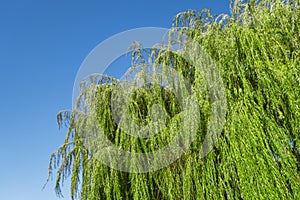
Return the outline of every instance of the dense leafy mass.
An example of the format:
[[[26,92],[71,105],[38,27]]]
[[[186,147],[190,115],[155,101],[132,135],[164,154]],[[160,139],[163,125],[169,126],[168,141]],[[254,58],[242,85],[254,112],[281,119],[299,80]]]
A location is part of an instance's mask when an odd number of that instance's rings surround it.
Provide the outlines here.
[[[216,63],[224,84],[227,100],[226,122],[221,134],[213,150],[204,158],[199,158],[199,150],[210,119],[210,99],[208,94],[203,91],[203,82],[197,70],[183,59],[174,54],[153,49],[150,52],[150,56],[163,66],[172,66],[182,73],[191,83],[196,92],[201,111],[197,139],[179,160],[165,168],[154,172],[144,173],[128,173],[111,169],[94,158],[85,144],[84,132],[88,126],[83,115],[85,107],[82,100],[91,84],[86,86],[78,100],[77,108],[72,111],[63,111],[58,114],[58,121],[61,126],[66,121],[69,128],[64,144],[51,156],[50,167],[50,175],[57,168],[56,192],[61,195],[61,184],[70,174],[71,178],[71,197],[90,200],[103,199],[254,199],[300,199],[300,152],[298,147],[300,139],[300,0],[273,0],[245,1],[237,0],[231,2],[231,15],[211,16],[209,10],[199,12],[191,10],[178,14],[173,21],[173,27],[185,27],[184,32],[199,43]],[[123,149],[139,152],[155,151],[169,142],[176,132],[176,127],[169,125],[156,136],[150,139],[133,138],[120,130],[113,119],[110,103],[116,79],[104,76],[97,80],[96,88],[97,92],[92,104],[95,108],[98,122],[108,138]],[[132,96],[131,113],[134,119],[141,124],[147,122],[148,107],[156,103],[163,104],[168,114],[167,123],[172,124],[180,114],[180,106],[174,95],[161,87],[154,85],[137,89]],[[133,60],[136,65],[144,61],[141,52],[133,51]]]

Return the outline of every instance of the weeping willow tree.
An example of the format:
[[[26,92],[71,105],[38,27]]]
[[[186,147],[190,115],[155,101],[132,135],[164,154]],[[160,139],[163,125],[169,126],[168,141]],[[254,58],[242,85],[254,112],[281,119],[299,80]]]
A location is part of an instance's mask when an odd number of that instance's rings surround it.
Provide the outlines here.
[[[170,165],[159,170],[146,173],[128,173],[113,169],[102,163],[94,157],[91,149],[87,148],[85,131],[89,130],[89,124],[86,115],[91,114],[84,111],[83,99],[92,88],[94,96],[89,104],[94,106],[98,125],[110,141],[121,148],[137,152],[149,152],[154,151],[168,144],[174,136],[178,127],[176,121],[181,112],[180,103],[173,93],[157,83],[138,88],[131,93],[129,108],[130,115],[137,124],[150,123],[149,115],[151,106],[159,102],[165,108],[167,126],[152,138],[139,138],[131,137],[122,131],[115,122],[111,106],[114,90],[118,80],[105,76],[89,81],[98,84],[89,84],[85,86],[74,110],[60,112],[57,118],[60,126],[65,123],[69,127],[64,144],[50,157],[49,174],[56,172],[56,193],[61,196],[61,185],[70,175],[71,185],[71,195],[73,199],[79,198],[92,200],[97,199],[300,199],[300,155],[298,145],[300,141],[300,12],[300,4],[298,0],[275,0],[243,1],[237,0],[231,2],[231,15],[222,14],[217,16],[211,16],[209,9],[199,12],[190,10],[179,14],[174,18],[173,27],[184,27],[184,33],[200,44],[216,64],[224,85],[227,101],[226,123],[212,151],[204,158],[199,157],[199,152],[210,117],[211,100],[209,94],[203,90],[203,78],[198,70],[179,56],[171,52],[161,51],[154,48],[147,52],[163,69],[171,66],[181,73],[191,84],[196,93],[200,108],[197,134],[197,138],[178,160]],[[132,55],[135,66],[145,62],[142,51],[133,51]]]

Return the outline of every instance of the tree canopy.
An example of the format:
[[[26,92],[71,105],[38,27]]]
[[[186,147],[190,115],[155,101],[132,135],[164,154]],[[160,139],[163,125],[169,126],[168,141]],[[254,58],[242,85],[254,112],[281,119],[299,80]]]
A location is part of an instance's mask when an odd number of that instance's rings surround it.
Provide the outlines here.
[[[73,199],[77,198],[90,200],[103,199],[251,199],[300,199],[300,153],[298,145],[300,140],[300,0],[252,0],[248,1],[236,0],[231,2],[231,14],[211,15],[208,9],[200,11],[189,10],[178,14],[173,21],[173,28],[180,27],[182,32],[200,44],[216,64],[225,89],[227,105],[226,120],[220,136],[211,152],[205,158],[199,157],[199,151],[208,127],[211,116],[211,97],[205,88],[201,71],[181,57],[171,52],[161,51],[154,48],[148,51],[135,48],[132,52],[133,64],[137,66],[147,61],[142,57],[145,53],[164,69],[168,69],[170,65],[184,76],[190,83],[195,92],[200,108],[197,133],[197,138],[178,160],[170,165],[159,170],[146,173],[128,173],[110,168],[92,156],[93,152],[86,146],[86,133],[90,125],[82,111],[87,108],[85,104],[94,108],[97,124],[114,144],[124,149],[139,152],[152,152],[168,144],[179,128],[175,126],[180,116],[181,110],[180,103],[170,91],[158,84],[149,85],[136,89],[130,99],[130,114],[137,124],[149,123],[149,108],[156,103],[162,104],[167,114],[166,118],[167,126],[157,136],[147,139],[130,137],[120,129],[113,119],[111,104],[117,80],[111,77],[103,76],[97,79],[97,84],[86,85],[73,111],[61,111],[57,117],[60,126],[66,123],[69,128],[63,145],[50,157],[49,176],[56,168],[56,192],[61,196],[61,185],[70,175],[71,183],[71,195]],[[92,99],[86,98],[91,86],[96,93]]]

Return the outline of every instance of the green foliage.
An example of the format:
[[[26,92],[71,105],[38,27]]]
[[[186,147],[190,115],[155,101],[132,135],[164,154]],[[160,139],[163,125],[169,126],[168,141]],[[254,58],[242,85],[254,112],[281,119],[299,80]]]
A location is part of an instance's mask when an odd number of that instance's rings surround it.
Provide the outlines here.
[[[199,158],[199,152],[210,116],[210,103],[208,94],[203,91],[203,81],[198,71],[181,58],[169,52],[157,51],[153,48],[148,54],[166,69],[171,65],[193,83],[201,109],[197,139],[181,158],[169,166],[158,171],[138,174],[121,172],[110,168],[95,159],[92,152],[85,146],[85,128],[89,126],[84,99],[88,99],[90,88],[96,89],[96,96],[89,104],[95,108],[99,125],[104,131],[106,136],[116,145],[124,149],[139,152],[150,152],[164,146],[171,140],[177,129],[173,127],[180,113],[180,105],[172,93],[156,85],[137,89],[131,99],[131,116],[139,123],[150,123],[148,116],[150,107],[156,103],[163,104],[167,112],[167,127],[156,136],[150,139],[142,139],[132,138],[120,130],[114,122],[110,104],[113,92],[118,81],[104,76],[88,85],[83,89],[75,110],[59,112],[58,121],[60,125],[66,122],[69,129],[64,143],[50,158],[49,174],[57,167],[56,191],[60,195],[62,182],[71,174],[71,192],[72,198],[95,200],[100,199],[293,199],[300,199],[300,155],[299,150],[300,132],[300,0],[291,0],[281,1],[277,0],[241,1],[231,1],[231,17],[224,14],[212,17],[209,10],[181,12],[174,18],[173,27],[185,27],[183,32],[200,43],[217,64],[225,87],[228,107],[225,125],[214,149],[204,158]],[[136,66],[145,61],[141,52],[133,51],[133,61]]]

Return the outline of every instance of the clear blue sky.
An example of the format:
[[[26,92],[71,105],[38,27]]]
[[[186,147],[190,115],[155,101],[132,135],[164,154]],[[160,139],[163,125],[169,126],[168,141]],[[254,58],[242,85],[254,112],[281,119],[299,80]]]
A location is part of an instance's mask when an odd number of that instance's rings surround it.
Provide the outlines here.
[[[48,164],[50,155],[63,141],[66,129],[59,131],[56,122],[56,115],[58,111],[72,108],[72,90],[75,77],[82,61],[93,48],[102,41],[115,34],[129,29],[148,26],[170,28],[173,17],[179,12],[189,9],[196,9],[211,8],[213,13],[229,13],[229,0],[153,0],[149,1],[141,0],[91,0],[87,1],[61,0],[18,0],[1,1],[0,6],[0,104],[1,108],[0,117],[0,200],[52,200],[59,199],[54,192],[54,184],[55,176],[42,192],[42,187],[47,177]],[[65,199],[69,199],[68,183],[63,190]]]

